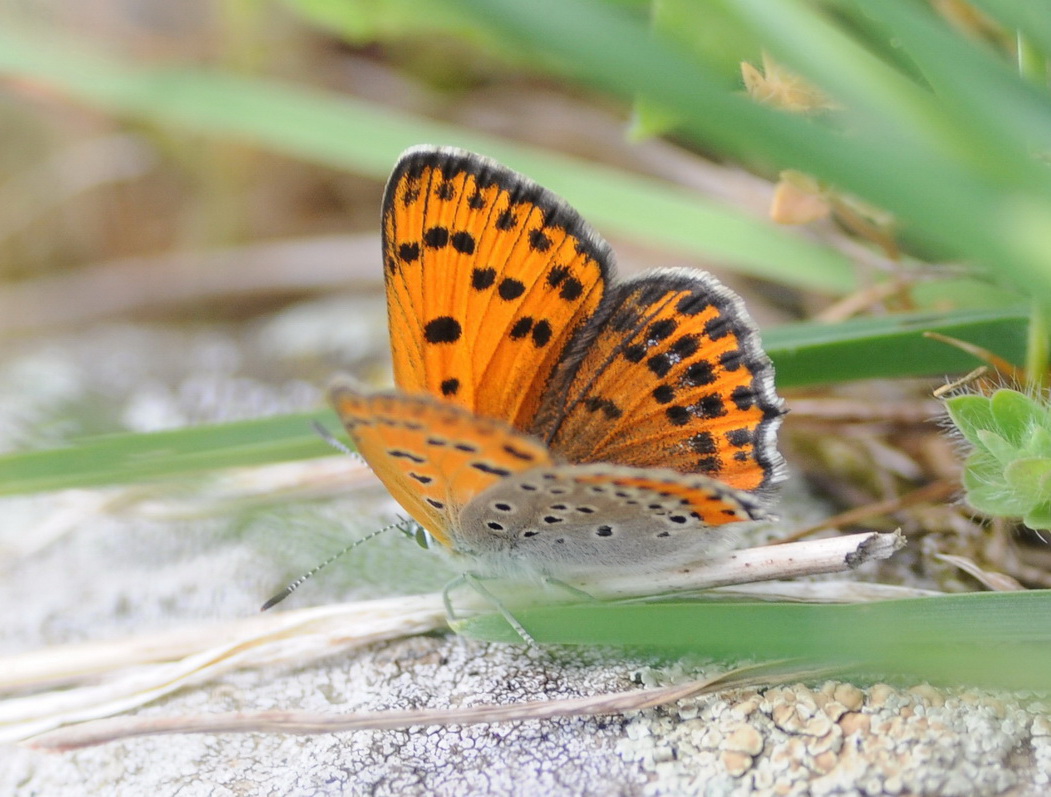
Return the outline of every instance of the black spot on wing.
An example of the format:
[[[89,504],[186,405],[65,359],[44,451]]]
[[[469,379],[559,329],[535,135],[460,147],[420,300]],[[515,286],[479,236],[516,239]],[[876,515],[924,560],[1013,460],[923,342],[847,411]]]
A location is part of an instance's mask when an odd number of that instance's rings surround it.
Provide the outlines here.
[[[449,230],[444,227],[437,226],[427,229],[424,233],[423,238],[423,242],[428,248],[437,249],[445,247],[449,242]]]
[[[524,338],[531,331],[534,322],[531,317],[523,317],[518,319],[509,331],[509,336],[516,340]]]
[[[455,196],[455,186],[450,182],[446,180],[437,185],[434,192],[436,197],[441,200],[446,201],[453,199]]]
[[[428,322],[424,328],[424,337],[427,342],[432,344],[453,343],[459,340],[462,334],[462,328],[459,322],[450,316],[440,316]]]
[[[512,278],[504,278],[501,282],[497,290],[500,297],[506,301],[511,301],[520,297],[525,291],[525,284],[519,280]]]
[[[511,475],[511,471],[503,468],[496,467],[484,462],[479,462],[477,461],[469,463],[471,467],[483,473],[500,477],[507,477]]]
[[[489,267],[483,268],[475,268],[472,272],[472,287],[476,290],[484,290],[490,287],[494,284],[496,275],[496,269]]]
[[[541,229],[536,229],[529,232],[529,242],[532,249],[538,252],[546,252],[552,247],[552,240]]]
[[[416,261],[420,255],[420,248],[419,244],[415,242],[403,243],[399,246],[398,255],[402,261],[407,263]]]
[[[451,242],[454,249],[462,254],[471,255],[475,250],[475,239],[471,234],[465,231],[458,231],[451,236]]]
[[[534,324],[532,330],[532,337],[534,345],[538,348],[544,347],[551,339],[553,331],[549,322],[542,319]]]

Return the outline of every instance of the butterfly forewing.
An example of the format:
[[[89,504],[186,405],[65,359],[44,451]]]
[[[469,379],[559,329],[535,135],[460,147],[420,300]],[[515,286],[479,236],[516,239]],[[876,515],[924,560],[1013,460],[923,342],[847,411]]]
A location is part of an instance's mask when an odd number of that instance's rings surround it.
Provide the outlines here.
[[[455,530],[461,508],[493,484],[523,470],[551,463],[546,447],[499,421],[477,417],[455,406],[424,396],[412,396],[398,392],[368,392],[344,382],[331,386],[328,397],[360,453],[400,505],[441,543],[452,548],[451,535]]]
[[[545,189],[486,158],[456,150],[421,148],[408,151],[397,165],[387,187],[383,215],[384,256],[391,341],[397,387],[409,392],[428,392],[482,416],[503,419],[522,430],[532,420],[573,335],[592,317],[602,298],[610,262],[609,248],[571,208]]]

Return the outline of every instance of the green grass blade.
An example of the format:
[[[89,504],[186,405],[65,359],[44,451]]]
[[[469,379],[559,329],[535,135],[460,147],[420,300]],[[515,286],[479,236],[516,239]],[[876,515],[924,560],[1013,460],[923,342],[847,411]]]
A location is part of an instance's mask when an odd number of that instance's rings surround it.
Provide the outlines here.
[[[811,6],[788,0],[773,7],[759,0],[742,0],[741,5],[776,56],[840,99],[854,126],[935,159],[943,168],[1043,190],[1051,186],[1043,170],[1033,169],[1032,144],[1051,135],[1051,105],[1046,94],[1021,78],[1014,68],[951,30],[928,9],[900,0],[877,3],[840,2],[839,12],[849,14],[852,25],[835,24]],[[889,63],[877,57],[876,51],[906,63]],[[901,71],[904,65],[923,77],[912,79]]]
[[[974,5],[983,10],[1009,30],[1014,30],[1037,43],[1045,53],[1051,53],[1051,2],[1047,0],[970,0]]]
[[[950,684],[967,683],[1000,688],[1045,690],[1051,687],[1051,590],[1036,590],[1024,592],[966,594],[860,604],[829,605],[711,601],[628,604],[595,603],[514,609],[514,615],[540,644],[628,646],[666,655],[692,654],[724,660],[797,658],[816,665],[842,666],[851,672],[876,678],[899,677]],[[464,620],[457,629],[466,635],[490,641],[519,642],[517,634],[498,613]]]
[[[342,426],[330,410],[223,424],[193,427],[150,433],[116,434],[90,438],[68,447],[0,456],[0,495],[125,483],[137,483],[182,477],[222,468],[251,466],[316,457],[334,453],[311,426],[316,420],[332,431]]]
[[[980,155],[968,165],[977,169],[991,168],[991,176],[1025,182],[1029,177],[1037,188],[1048,188],[1047,171],[1033,168],[1031,152],[1036,143],[1051,138],[1051,103],[1046,92],[1021,76],[1016,68],[957,35],[928,8],[895,0],[863,6],[861,14],[879,20],[884,26],[886,37],[919,66],[938,99],[937,104],[954,126],[954,140],[964,133],[970,140],[966,150],[956,150],[964,157]],[[997,154],[990,158],[987,153],[994,146]],[[935,105],[929,94],[927,105]]]
[[[872,378],[894,378],[908,376],[936,376],[973,369],[981,364],[974,357],[947,344],[926,338],[923,333],[930,331],[957,338],[988,349],[1014,363],[1023,362],[1026,349],[1028,309],[1024,306],[995,310],[964,310],[941,314],[927,313],[903,314],[867,319],[857,319],[835,324],[801,323],[763,331],[764,347],[774,361],[779,387],[793,387]]]
[[[927,91],[856,39],[854,30],[845,30],[812,4],[791,0],[772,4],[756,0],[741,0],[736,4],[741,15],[756,32],[763,44],[781,63],[787,64],[842,103],[844,112],[855,126],[897,148],[934,154],[941,163],[945,156],[937,151],[949,136],[954,138],[958,132],[937,104],[931,102]],[[848,10],[853,4],[842,3]]]
[[[844,256],[774,225],[710,202],[685,189],[573,158],[522,145],[347,97],[310,88],[198,69],[143,66],[24,30],[0,30],[0,74],[40,82],[107,112],[146,119],[160,125],[248,141],[282,153],[384,180],[403,148],[422,143],[457,145],[487,154],[521,170],[571,201],[586,218],[607,234],[621,234],[686,253],[699,254],[751,274],[775,278],[786,283],[830,293],[849,292],[855,284],[851,265]]]
[[[458,13],[445,0],[381,0],[377,2],[333,2],[329,0],[281,0],[282,4],[315,26],[320,26],[352,42],[364,44],[410,35],[422,36],[447,35],[476,35],[476,31],[470,29],[470,18]]]

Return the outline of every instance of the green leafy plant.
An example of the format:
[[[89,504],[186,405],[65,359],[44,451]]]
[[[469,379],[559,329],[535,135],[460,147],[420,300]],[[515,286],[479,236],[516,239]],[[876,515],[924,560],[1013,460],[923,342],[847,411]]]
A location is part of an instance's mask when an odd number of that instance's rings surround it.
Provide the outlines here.
[[[1011,389],[999,389],[989,396],[971,394],[955,396],[946,401],[947,410],[956,427],[973,448],[965,463],[963,478],[968,503],[976,509],[994,516],[1020,517],[1029,528],[1044,530],[1051,529],[1051,410],[1043,400]]]

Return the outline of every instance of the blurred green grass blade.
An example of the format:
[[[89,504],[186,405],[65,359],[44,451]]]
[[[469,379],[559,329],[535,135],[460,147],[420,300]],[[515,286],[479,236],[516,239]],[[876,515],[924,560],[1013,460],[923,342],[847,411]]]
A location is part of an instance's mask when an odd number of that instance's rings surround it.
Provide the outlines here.
[[[335,33],[350,41],[368,43],[409,35],[432,35],[436,33],[462,34],[471,21],[463,15],[459,15],[443,0],[373,0],[369,2],[333,2],[329,0],[280,0],[284,5],[312,23]]]
[[[332,431],[342,427],[332,411],[326,411],[281,416],[216,425],[192,427],[159,432],[116,434],[90,438],[68,447],[0,456],[0,495],[171,479],[229,467],[243,467],[322,456],[334,453],[311,426],[316,420]]]
[[[691,654],[725,660],[798,658],[810,664],[843,666],[853,673],[879,678],[896,676],[947,684],[968,683],[990,687],[1045,690],[1051,687],[1051,590],[1021,592],[964,594],[871,603],[830,605],[707,601],[622,604],[596,603],[514,609],[514,617],[542,644],[629,646],[664,655]],[[465,635],[489,641],[520,642],[518,635],[499,614],[489,614],[461,621],[456,630]]]
[[[1036,42],[1045,53],[1051,53],[1051,2],[1047,0],[970,0],[972,4],[987,13],[1007,29],[1020,32],[1026,37]]]
[[[969,151],[986,157],[974,158],[974,167],[994,166],[996,175],[1002,178],[1007,167],[1016,169],[1011,179],[1038,178],[1041,185],[1048,186],[1046,170],[1034,169],[1030,152],[1036,143],[1051,140],[1051,104],[1047,93],[1019,75],[1017,69],[954,33],[930,8],[894,0],[865,5],[859,13],[880,20],[898,48],[907,53],[921,69],[939,98],[939,105],[952,112],[958,131],[965,131],[975,139]],[[996,156],[990,159],[984,150],[991,146],[997,146]]]
[[[939,314],[927,313],[905,314],[847,321],[835,324],[803,323],[765,330],[762,335],[764,347],[774,362],[778,385],[782,387],[803,386],[872,378],[896,378],[910,376],[934,376],[971,370],[981,364],[974,357],[947,344],[924,337],[923,332],[933,331],[986,348],[1014,363],[1023,362],[1025,354],[1028,317],[1028,307],[1017,307],[993,310],[965,310]]]
[[[407,147],[422,143],[455,145],[482,152],[520,170],[570,200],[586,218],[607,234],[622,234],[679,251],[717,259],[736,270],[830,293],[849,292],[855,285],[851,264],[844,256],[782,228],[706,200],[685,189],[577,159],[518,144],[347,97],[310,88],[201,69],[151,67],[95,52],[30,31],[0,29],[0,75],[38,82],[108,112],[147,119],[157,124],[245,140],[289,155],[385,180],[399,154]]]
[[[912,139],[916,146],[901,146],[923,115],[915,111],[913,88],[905,90],[905,113],[894,115],[894,92],[907,81],[878,84],[884,94],[877,106],[887,112],[886,122],[852,127],[848,135],[755,104],[726,89],[718,75],[615,9],[586,0],[457,0],[513,41],[528,44],[549,61],[557,59],[565,73],[615,92],[628,99],[640,93],[681,119],[680,130],[695,140],[746,160],[757,160],[809,172],[894,212],[901,222],[944,255],[978,261],[996,269],[1022,292],[1051,296],[1051,269],[1046,268],[1046,252],[1051,250],[1051,197],[1048,192],[1030,190],[1036,177],[1026,176],[1024,184],[992,177],[999,154],[995,145],[961,159],[952,149],[973,140],[965,135],[952,140],[949,150],[923,143],[951,133],[940,120],[930,135]],[[783,8],[783,4],[742,0],[734,7],[751,8],[756,16]],[[791,40],[805,50],[819,50],[826,42]],[[987,157],[989,166],[978,169],[971,166],[980,155]],[[810,13],[803,5],[790,3],[806,19]],[[930,103],[938,103],[937,95],[927,96]],[[896,125],[897,135],[886,134]]]
[[[896,146],[925,151],[958,134],[936,104],[930,102],[929,93],[855,39],[853,35],[834,22],[817,5],[798,0],[782,0],[776,4],[760,0],[738,0],[735,5],[742,17],[754,28],[764,45],[782,64],[786,64],[841,102],[854,124]],[[840,3],[840,7],[851,7],[851,3]]]
[[[761,48],[753,31],[741,22],[738,14],[727,8],[735,0],[712,0],[702,3],[691,0],[662,0],[652,3],[650,23],[653,30],[679,44],[694,56],[710,66],[723,79],[726,86],[736,89],[742,85],[741,61],[751,61]]]
[[[779,58],[843,101],[844,112],[869,139],[873,134],[891,144],[912,147],[947,170],[970,171],[1002,184],[1017,183],[1041,191],[1051,190],[1051,180],[1045,170],[1033,168],[1033,142],[1046,140],[1051,132],[1051,103],[1047,94],[1023,79],[1011,65],[957,32],[925,5],[906,0],[883,0],[879,3],[842,0],[834,4],[837,16],[800,0],[770,4],[761,0],[741,0],[736,4],[763,36],[764,43]]]
[[[838,12],[849,15],[850,25],[834,22],[811,4],[790,0],[774,5],[758,0],[741,0],[739,7],[746,12],[778,59],[797,69],[840,99],[855,126],[938,160],[947,171],[958,164],[995,180],[1031,185],[1034,190],[1051,190],[1045,170],[1033,169],[1032,142],[1046,139],[1051,131],[1051,107],[1047,95],[1019,77],[1016,70],[953,31],[929,9],[907,0],[882,0],[879,4],[844,0],[835,5]],[[916,83],[900,71],[901,63],[890,64],[874,56],[876,49],[917,69],[929,86]]]
[[[332,454],[330,448],[315,434],[311,423],[316,420],[333,432],[342,426],[330,410],[318,412],[144,434],[119,434],[87,439],[70,447],[0,456],[0,495],[176,478],[222,468],[251,466]],[[961,311],[944,315],[921,314],[857,320],[836,324],[799,324],[763,332],[764,345],[774,361],[779,387],[803,386],[866,378],[911,375],[935,376],[976,367],[972,357],[950,346],[923,338],[923,331],[933,330],[984,346],[1016,363],[1023,355],[1026,335],[1026,309],[1010,310]]]
[[[641,93],[682,116],[684,132],[741,158],[777,156],[783,166],[814,167],[814,173],[825,175],[831,168],[843,172],[856,171],[874,178],[877,171],[886,183],[886,170],[868,158],[898,151],[893,143],[870,152],[855,141],[816,125],[804,118],[781,113],[742,97],[739,89],[728,89],[718,73],[684,54],[674,43],[654,37],[634,20],[598,2],[583,0],[537,0],[528,4],[510,0],[457,0],[513,41],[526,43],[542,54],[561,59],[565,73],[629,97]],[[930,171],[920,156],[912,159],[920,179]],[[907,150],[899,153],[903,157],[912,157]]]

